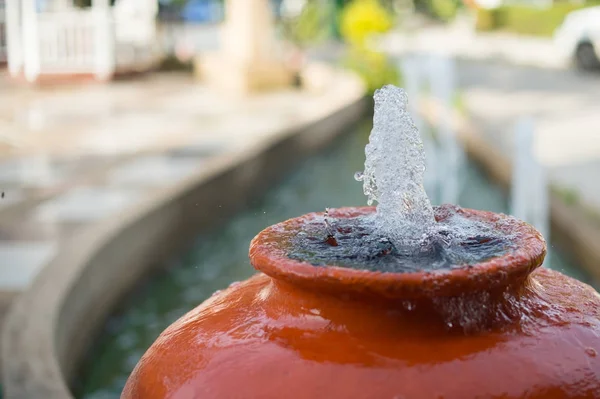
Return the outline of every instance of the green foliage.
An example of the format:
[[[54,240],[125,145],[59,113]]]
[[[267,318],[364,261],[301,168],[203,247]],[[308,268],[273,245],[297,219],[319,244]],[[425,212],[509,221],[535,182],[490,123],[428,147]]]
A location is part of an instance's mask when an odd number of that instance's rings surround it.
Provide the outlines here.
[[[176,7],[181,7],[185,6],[188,0],[171,0],[165,3],[169,5],[169,6]]]
[[[476,29],[479,31],[491,31],[499,28],[499,23],[497,20],[497,16],[498,14],[495,9],[485,9],[479,8],[481,9],[477,9],[476,20]]]
[[[575,189],[567,187],[556,187],[552,187],[554,192],[565,204],[570,205],[574,205],[580,202],[580,198],[579,194]]]
[[[387,32],[392,26],[392,17],[388,10],[380,4],[378,0],[354,0],[343,9],[340,22],[340,31],[345,41],[355,46],[364,47],[368,38],[374,34]]]
[[[427,6],[430,13],[436,18],[447,23],[455,18],[458,11],[461,3],[456,0],[429,0]]]
[[[581,6],[565,3],[561,4],[559,3],[547,9],[538,9],[522,6],[506,6],[501,8],[499,18],[500,24],[504,26],[509,30],[516,33],[543,36],[551,36],[555,30],[562,22],[567,14],[577,9],[581,8]]]
[[[358,74],[364,82],[369,94],[373,94],[375,90],[386,84],[400,85],[400,75],[397,68],[385,54],[369,49],[367,45],[368,38],[375,34],[387,32],[393,25],[392,13],[377,0],[353,0],[344,7],[340,16],[340,29],[343,39],[351,45],[343,62],[344,66]]]
[[[459,91],[456,91],[454,95],[452,101],[453,108],[460,114],[463,115],[467,113],[466,102],[463,93]]]
[[[514,33],[526,35],[545,36],[551,36],[555,30],[562,22],[567,14],[584,6],[581,5],[566,3],[558,3],[548,8],[541,8],[519,5],[512,5],[502,6],[496,9],[490,10],[479,9],[477,12],[477,29],[481,31],[498,30],[508,31]]]
[[[180,71],[193,72],[193,66],[191,62],[185,62],[180,60],[174,56],[168,56],[163,59],[159,65],[158,70],[163,72],[170,71]]]
[[[313,0],[308,2],[303,8],[299,16],[292,19],[285,19],[281,21],[284,36],[298,47],[305,47],[311,44],[317,43],[327,37],[329,33],[330,9],[319,4],[319,2]]]
[[[401,85],[401,77],[397,67],[385,54],[379,52],[368,50],[363,47],[352,47],[349,51],[344,61],[344,66],[358,74],[364,82],[367,89],[368,94],[372,95],[375,90],[386,84]]]
[[[92,0],[74,0],[73,3],[73,5],[77,7],[84,8],[91,7],[92,3]],[[116,0],[110,0],[110,4],[113,5],[114,5]]]

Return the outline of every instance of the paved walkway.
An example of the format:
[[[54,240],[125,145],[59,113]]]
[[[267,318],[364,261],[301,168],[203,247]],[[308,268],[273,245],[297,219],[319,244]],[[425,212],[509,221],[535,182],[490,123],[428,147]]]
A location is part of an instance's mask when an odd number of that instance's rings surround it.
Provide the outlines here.
[[[224,97],[193,81],[190,76],[177,74],[154,74],[141,79],[114,83],[44,89],[13,87],[5,80],[0,80],[0,189],[3,194],[0,200],[0,293],[16,293],[26,288],[39,270],[57,254],[65,240],[106,217],[135,206],[140,199],[169,185],[175,184],[222,155],[242,149],[285,129],[326,116],[362,93],[362,86],[344,74],[332,74],[325,89],[319,93],[304,92],[291,89],[237,100]]]

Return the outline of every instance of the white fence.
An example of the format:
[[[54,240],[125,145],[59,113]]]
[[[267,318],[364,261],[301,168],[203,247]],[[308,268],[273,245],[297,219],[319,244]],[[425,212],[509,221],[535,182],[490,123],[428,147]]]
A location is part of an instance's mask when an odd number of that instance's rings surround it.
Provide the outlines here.
[[[157,59],[154,16],[149,14],[136,18],[116,18],[112,10],[76,9],[62,11],[39,13],[37,18],[34,49],[29,48],[29,56],[23,61],[37,64],[31,68],[39,74],[93,74],[101,78],[108,77],[113,73],[141,70],[152,65]]]
[[[91,73],[95,71],[98,56],[95,44],[97,29],[94,16],[91,12],[84,10],[74,10],[66,12],[44,13],[38,16],[38,37],[40,73]]]

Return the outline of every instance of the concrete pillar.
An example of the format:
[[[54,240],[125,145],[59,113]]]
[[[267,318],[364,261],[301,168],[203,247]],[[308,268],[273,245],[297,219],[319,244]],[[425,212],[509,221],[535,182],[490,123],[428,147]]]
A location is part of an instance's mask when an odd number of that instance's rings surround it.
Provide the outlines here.
[[[268,0],[226,0],[225,5],[225,23],[223,29],[222,36],[223,49],[226,56],[231,59],[240,62],[253,62],[267,59],[272,48],[272,43],[274,42],[273,31],[273,25],[271,8]]]
[[[273,15],[269,0],[225,0],[225,20],[221,33],[221,51],[216,54],[202,54],[197,57],[196,66],[196,71],[200,78],[212,85],[235,94],[245,94],[249,92],[274,88],[290,85],[293,78],[293,72],[277,57],[273,25]]]
[[[96,78],[100,80],[107,80],[111,79],[115,72],[116,66],[116,54],[115,31],[113,18],[109,0],[92,0],[92,10],[96,19],[95,40]]]
[[[17,76],[20,72],[23,65],[23,59],[22,46],[21,7],[20,0],[6,0],[5,5],[5,21],[7,45],[7,57],[8,69],[11,76]]]
[[[32,82],[36,80],[39,75],[41,67],[40,62],[39,43],[38,20],[36,0],[21,0],[22,4],[21,13],[22,11],[22,49],[24,74],[27,81]]]
[[[535,198],[532,194],[532,173],[536,167],[533,154],[534,132],[534,123],[532,119],[527,117],[523,117],[516,123],[514,137],[515,137],[511,195],[511,211],[512,215],[527,222],[532,223],[531,216],[531,201]]]

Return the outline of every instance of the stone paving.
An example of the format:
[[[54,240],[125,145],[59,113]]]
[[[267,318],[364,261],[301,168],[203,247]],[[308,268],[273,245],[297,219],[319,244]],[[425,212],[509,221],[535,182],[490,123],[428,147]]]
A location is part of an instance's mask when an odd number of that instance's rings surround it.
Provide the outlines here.
[[[333,74],[325,90],[313,93],[291,89],[239,99],[223,97],[194,81],[191,76],[178,74],[153,74],[140,79],[113,83],[35,89],[11,84],[5,76],[0,77],[0,190],[4,195],[0,199],[0,294],[17,293],[27,287],[39,270],[57,254],[65,240],[104,218],[124,212],[153,191],[181,181],[216,158],[247,147],[284,129],[314,120],[331,113],[347,100],[350,88]],[[13,295],[0,295],[8,301]]]

